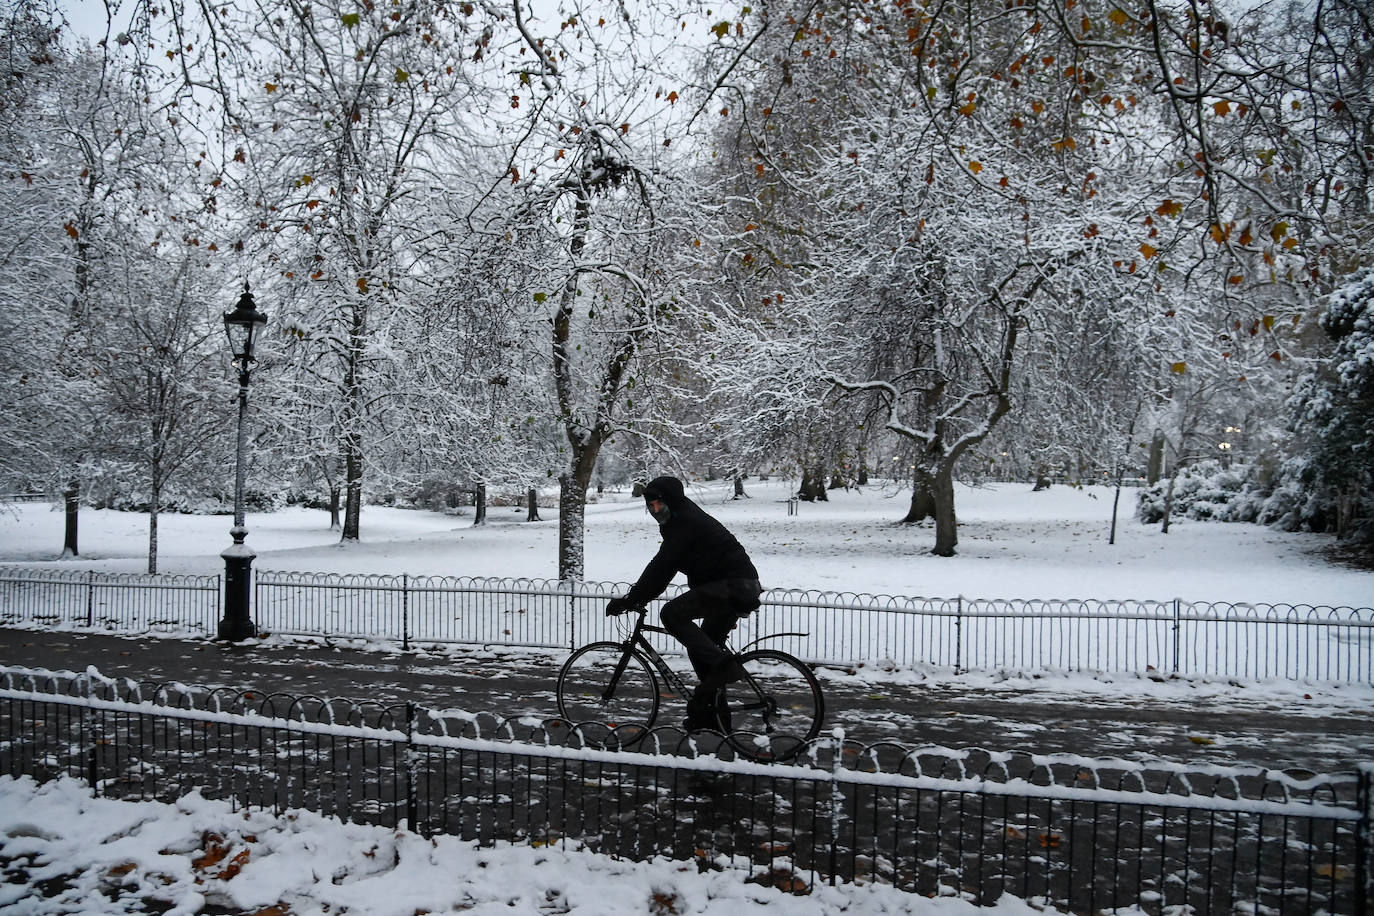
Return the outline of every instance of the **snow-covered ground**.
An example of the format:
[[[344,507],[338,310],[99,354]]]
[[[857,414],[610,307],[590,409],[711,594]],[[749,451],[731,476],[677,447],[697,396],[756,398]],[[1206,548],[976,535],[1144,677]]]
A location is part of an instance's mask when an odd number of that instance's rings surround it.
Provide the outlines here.
[[[163,912],[195,915],[208,905],[243,912],[412,916],[415,912],[625,914],[909,914],[939,916],[975,912],[962,900],[922,898],[875,886],[814,887],[802,898],[746,882],[738,870],[699,872],[695,864],[666,861],[635,863],[557,847],[478,849],[448,836],[430,840],[379,828],[341,825],[302,811],[279,818],[192,796],[170,805],[96,799],[74,781],[46,785],[0,777],[0,858],[9,871],[0,887],[0,911],[18,916]],[[831,501],[788,509],[789,482],[749,482],[750,499],[732,500],[724,484],[699,485],[691,494],[746,543],[769,587],[937,597],[1159,599],[1366,607],[1374,605],[1374,572],[1329,564],[1323,556],[1329,537],[1177,519],[1167,535],[1133,521],[1134,493],[1124,490],[1114,545],[1109,543],[1113,491],[1057,486],[1038,493],[1019,483],[959,489],[960,541],[958,557],[933,558],[931,529],[895,525],[906,509],[906,494],[877,486],[831,493]],[[292,510],[247,518],[258,569],[333,572],[552,578],[556,575],[556,510],[541,508],[543,522],[525,523],[524,511],[494,506],[482,528],[467,516],[367,507],[358,544],[341,545],[320,511]],[[142,516],[85,509],[81,514],[80,559],[59,560],[64,515],[52,506],[0,505],[0,563],[47,563],[135,573],[146,568],[147,522]],[[587,511],[587,579],[632,582],[656,547],[656,530],[639,500],[609,491]],[[162,516],[161,572],[221,572],[230,523],[227,517]],[[1020,900],[1008,898],[981,913],[1002,915],[1034,912]],[[1064,678],[1063,691],[1081,697],[1082,679]],[[1127,693],[1141,688],[1138,678],[1112,679]]]
[[[1008,896],[992,908],[979,908],[953,898],[929,899],[877,885],[813,885],[803,897],[746,882],[746,873],[733,869],[700,871],[696,862],[661,860],[637,862],[557,847],[501,847],[483,850],[449,835],[432,838],[378,827],[343,824],[303,811],[279,818],[265,812],[231,811],[228,804],[189,794],[174,804],[125,802],[92,797],[82,784],[68,778],[38,787],[32,780],[0,777],[0,859],[28,859],[27,876],[11,873],[0,886],[0,910],[9,916],[109,915],[153,912],[189,916],[211,905],[216,913],[387,916],[461,912],[475,916],[648,916],[652,914],[713,914],[717,916],[831,916],[837,914],[936,916],[1014,916],[1045,912]]]
[[[732,500],[727,484],[698,484],[690,494],[734,531],[751,552],[767,587],[930,597],[1144,599],[1368,607],[1374,604],[1374,572],[1329,564],[1322,552],[1333,543],[1329,536],[1282,532],[1253,525],[1175,520],[1167,534],[1133,520],[1135,491],[1123,489],[1114,545],[1110,543],[1113,490],[1057,486],[1037,493],[1024,483],[959,488],[956,503],[960,520],[958,556],[944,559],[929,554],[935,535],[930,527],[895,525],[905,512],[909,493],[881,485],[831,492],[829,503],[801,503],[791,516],[786,502],[792,483],[750,481],[747,500]],[[557,509],[541,508],[542,522],[526,523],[524,509],[492,507],[485,526],[474,527],[470,516],[368,506],[363,510],[361,542],[343,546],[321,510],[296,509],[247,516],[248,544],[258,552],[255,568],[271,570],[495,577],[556,578]],[[587,512],[586,579],[613,582],[633,581],[657,545],[657,532],[642,503],[625,492],[606,492]],[[80,558],[60,563],[128,573],[146,570],[147,516],[87,509],[80,514]],[[219,554],[230,542],[227,516],[162,515],[159,571],[166,573],[217,573],[224,569]],[[62,549],[64,517],[59,508],[38,504],[0,505],[0,563],[53,562]]]

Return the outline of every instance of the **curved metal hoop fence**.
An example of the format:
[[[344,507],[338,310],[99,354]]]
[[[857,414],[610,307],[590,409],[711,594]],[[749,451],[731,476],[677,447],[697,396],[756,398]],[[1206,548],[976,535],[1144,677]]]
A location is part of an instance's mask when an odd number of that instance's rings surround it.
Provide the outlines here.
[[[1371,766],[1339,774],[1292,774],[1251,767],[1191,767],[1165,762],[851,742],[839,732],[813,742],[797,763],[771,766],[732,758],[728,746],[663,727],[628,752],[608,747],[603,724],[486,716],[245,689],[219,690],[12,668],[0,670],[0,774],[37,778],[78,777],[106,797],[171,801],[189,791],[279,813],[303,807],[348,821],[454,835],[480,843],[560,844],[636,859],[663,856],[746,871],[752,880],[800,891],[822,881],[880,882],[929,896],[959,894],[985,904],[1009,894],[1071,912],[1362,913],[1370,903]]]
[[[765,593],[761,609],[739,625],[735,645],[780,632],[794,634],[767,643],[813,663],[983,670],[1026,669],[1374,683],[1374,608],[1152,600],[932,598],[776,589]],[[253,618],[260,632],[314,637],[396,641],[402,644],[462,644],[566,649],[615,635],[603,615],[604,601],[627,590],[621,583],[410,575],[343,575],[260,570],[255,573]],[[220,577],[109,575],[85,571],[0,567],[0,625],[88,626],[128,633],[171,628],[209,635],[215,633],[219,612]],[[669,640],[660,651],[677,651]]]

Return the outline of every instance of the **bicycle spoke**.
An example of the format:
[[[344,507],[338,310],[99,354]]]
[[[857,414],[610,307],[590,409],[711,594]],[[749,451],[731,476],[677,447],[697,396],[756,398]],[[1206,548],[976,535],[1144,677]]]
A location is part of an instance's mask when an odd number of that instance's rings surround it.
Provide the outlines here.
[[[573,726],[580,727],[587,741],[603,746],[627,747],[640,740],[652,725],[657,713],[659,701],[656,682],[646,662],[635,653],[625,657],[624,647],[616,643],[604,642],[591,644],[580,649],[569,658],[559,675],[557,693],[560,714]]]

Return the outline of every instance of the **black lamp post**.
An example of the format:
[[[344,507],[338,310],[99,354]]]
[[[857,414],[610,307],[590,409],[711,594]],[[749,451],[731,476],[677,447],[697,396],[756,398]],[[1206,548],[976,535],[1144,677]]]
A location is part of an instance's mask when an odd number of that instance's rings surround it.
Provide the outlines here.
[[[251,565],[256,553],[244,543],[246,534],[244,506],[246,435],[245,422],[248,404],[248,390],[254,345],[259,332],[266,322],[266,315],[258,311],[246,281],[244,289],[233,311],[224,314],[223,319],[233,359],[239,365],[239,384],[234,507],[234,522],[230,532],[234,542],[220,554],[225,560],[225,600],[224,615],[219,624],[218,638],[239,642],[256,634],[250,614]]]

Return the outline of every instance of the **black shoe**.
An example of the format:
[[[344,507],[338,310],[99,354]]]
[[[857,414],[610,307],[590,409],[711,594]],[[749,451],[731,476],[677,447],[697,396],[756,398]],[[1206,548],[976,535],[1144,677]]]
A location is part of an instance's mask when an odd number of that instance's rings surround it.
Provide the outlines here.
[[[709,692],[717,690],[729,683],[742,679],[745,673],[740,665],[732,658],[728,658],[702,675],[701,680],[701,690]]]
[[[729,731],[729,715],[723,695],[717,690],[699,689],[694,692],[687,705],[688,716],[683,722],[683,729],[689,732],[704,730],[718,731],[724,733]]]

